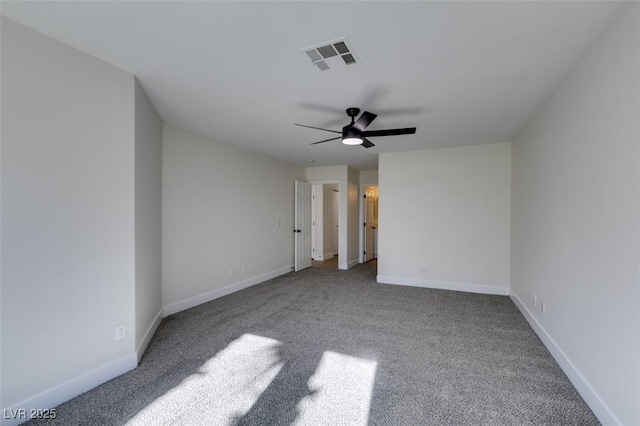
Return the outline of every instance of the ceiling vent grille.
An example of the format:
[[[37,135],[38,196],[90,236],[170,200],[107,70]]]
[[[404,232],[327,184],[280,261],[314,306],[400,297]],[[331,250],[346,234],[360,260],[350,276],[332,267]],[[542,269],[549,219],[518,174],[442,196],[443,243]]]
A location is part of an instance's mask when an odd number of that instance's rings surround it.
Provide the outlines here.
[[[308,56],[315,68],[324,71],[333,70],[355,65],[360,62],[354,52],[352,47],[346,38],[342,38],[301,49]]]
[[[348,53],[344,55],[342,55],[342,58],[347,65],[349,65],[356,62],[352,54]]]
[[[321,60],[314,62],[314,65],[318,67],[321,71],[325,71],[330,69],[328,65],[325,61]]]
[[[338,54],[334,48],[331,44],[323,46],[317,48],[317,50],[322,56],[322,57],[326,59],[337,55]]]

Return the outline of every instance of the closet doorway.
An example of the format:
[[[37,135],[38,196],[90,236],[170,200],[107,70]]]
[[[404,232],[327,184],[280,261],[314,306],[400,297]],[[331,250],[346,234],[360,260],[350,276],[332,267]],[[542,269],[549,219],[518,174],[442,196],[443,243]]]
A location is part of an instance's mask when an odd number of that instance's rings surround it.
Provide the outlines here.
[[[312,228],[311,232],[312,248],[312,267],[321,267],[334,269],[338,269],[339,226],[339,208],[340,204],[339,191],[339,183],[320,183],[318,184],[312,184]]]
[[[378,190],[378,186],[372,185],[361,185],[362,195],[361,216],[362,220],[361,225],[360,242],[361,252],[360,263],[364,263],[377,258],[378,222],[378,201],[379,195]]]

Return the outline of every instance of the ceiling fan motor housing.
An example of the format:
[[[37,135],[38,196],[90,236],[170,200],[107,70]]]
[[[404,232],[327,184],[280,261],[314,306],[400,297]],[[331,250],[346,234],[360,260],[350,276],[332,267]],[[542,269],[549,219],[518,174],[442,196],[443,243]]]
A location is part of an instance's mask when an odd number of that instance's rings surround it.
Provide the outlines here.
[[[361,133],[350,124],[343,127],[342,132],[342,137],[343,139],[348,138],[361,138]]]
[[[360,113],[360,109],[356,107],[351,107],[346,109],[346,113],[351,119],[351,123],[343,127],[342,132],[342,136],[343,140],[348,139],[355,138],[362,139],[361,132],[357,129],[353,128],[354,123],[356,118]]]

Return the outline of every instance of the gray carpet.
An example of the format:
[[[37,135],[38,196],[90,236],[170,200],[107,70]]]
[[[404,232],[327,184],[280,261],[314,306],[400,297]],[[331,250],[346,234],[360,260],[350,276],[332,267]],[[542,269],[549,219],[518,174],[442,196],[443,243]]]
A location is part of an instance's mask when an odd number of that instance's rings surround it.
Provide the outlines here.
[[[54,424],[118,425],[137,424],[286,425],[290,424],[379,425],[553,425],[587,425],[599,423],[508,297],[484,295],[376,284],[374,262],[345,271],[314,268],[286,275],[164,319],[138,368],[59,406]]]

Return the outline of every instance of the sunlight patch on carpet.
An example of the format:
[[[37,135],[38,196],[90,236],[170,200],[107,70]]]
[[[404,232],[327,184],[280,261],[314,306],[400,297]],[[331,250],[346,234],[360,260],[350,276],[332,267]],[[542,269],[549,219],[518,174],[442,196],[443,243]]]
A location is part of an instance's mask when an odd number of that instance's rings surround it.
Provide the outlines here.
[[[282,342],[276,340],[251,334],[244,334],[210,359],[194,374],[186,378],[178,385],[148,405],[134,416],[126,425],[155,424],[209,424],[216,421],[234,419],[246,414],[279,372],[283,365],[278,354],[278,349]]]
[[[301,424],[323,424],[336,423],[354,425],[366,425],[369,417],[369,412],[377,365],[376,361],[354,357],[330,351],[325,351],[314,374],[309,380],[308,385],[312,394],[302,399],[298,405],[299,414],[296,423]]]

